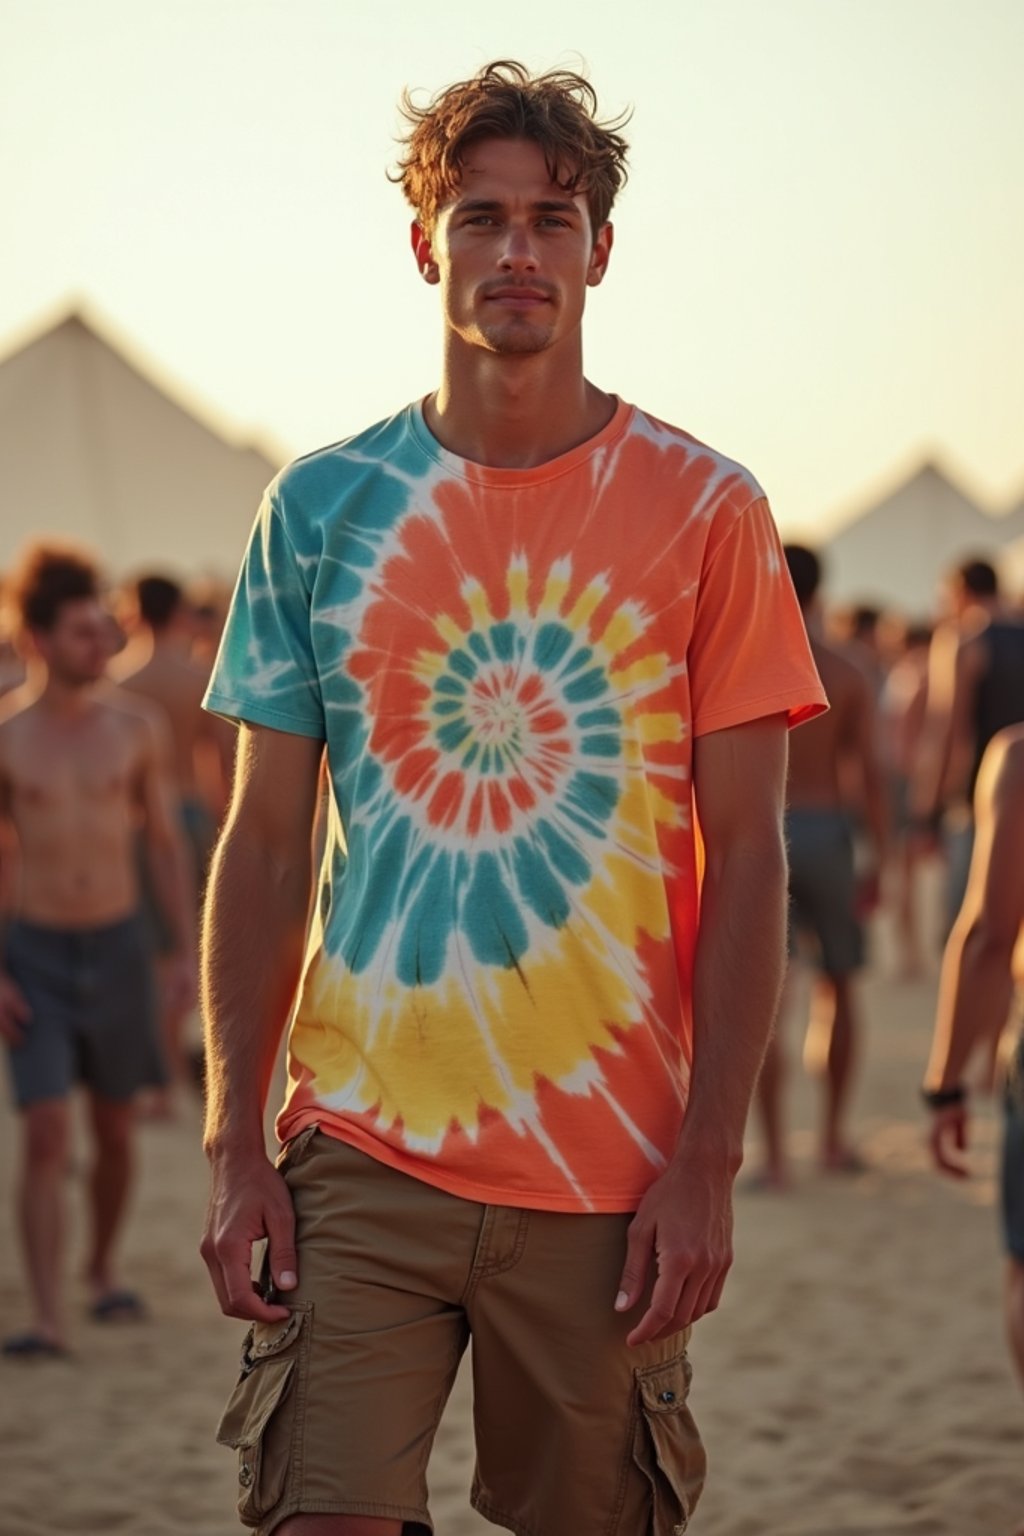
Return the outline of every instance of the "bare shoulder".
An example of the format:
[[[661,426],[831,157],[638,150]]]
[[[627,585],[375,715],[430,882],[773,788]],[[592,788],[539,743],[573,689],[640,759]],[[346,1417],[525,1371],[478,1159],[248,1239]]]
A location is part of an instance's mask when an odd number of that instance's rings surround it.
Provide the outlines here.
[[[160,707],[144,696],[133,692],[123,685],[111,684],[102,697],[101,706],[114,729],[135,744],[140,751],[146,751],[162,745],[167,732],[166,720]]]
[[[0,697],[0,740],[9,741],[19,734],[31,720],[38,702],[37,694],[26,684]]]

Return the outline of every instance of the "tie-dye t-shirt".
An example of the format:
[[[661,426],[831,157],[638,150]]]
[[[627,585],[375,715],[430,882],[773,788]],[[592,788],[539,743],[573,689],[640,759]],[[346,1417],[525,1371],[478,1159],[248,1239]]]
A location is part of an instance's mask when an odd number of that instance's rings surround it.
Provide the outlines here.
[[[277,1132],[284,1141],[312,1122],[388,1164],[458,1195],[488,1202],[556,1210],[630,1211],[665,1163],[681,1130],[692,1054],[691,984],[698,917],[699,861],[689,778],[693,737],[778,712],[796,724],[825,705],[764,493],[744,468],[621,401],[604,431],[572,451],[529,471],[484,467],[448,454],[428,431],[418,404],[358,436],[293,463],[270,486],[256,520],[206,704],[227,717],[326,740],[332,793],[322,880],[289,1038],[289,1085]]]

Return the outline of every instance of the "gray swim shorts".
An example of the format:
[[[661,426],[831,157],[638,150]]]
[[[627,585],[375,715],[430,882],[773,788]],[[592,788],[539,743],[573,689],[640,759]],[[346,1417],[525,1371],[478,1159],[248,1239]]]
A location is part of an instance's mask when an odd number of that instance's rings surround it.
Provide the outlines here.
[[[1024,1034],[1021,1035],[1007,1082],[1005,1106],[1005,1131],[1003,1145],[1001,1180],[1001,1197],[1005,1245],[1009,1254],[1024,1265]]]
[[[856,910],[857,897],[852,834],[848,816],[843,811],[829,808],[799,808],[786,811],[786,836],[789,854],[789,926],[791,954],[794,950],[796,933],[809,933],[815,941],[820,968],[828,975],[843,976],[860,968],[864,960],[863,929]]]
[[[142,1088],[162,1085],[167,1079],[159,1042],[156,997],[149,946],[141,917],[136,914],[115,923],[92,929],[58,929],[15,920],[7,928],[4,968],[23,994],[31,1011],[21,1043],[7,1047],[15,1101],[21,1108],[42,1099],[65,1096],[77,1080],[103,1098],[124,1102]]]

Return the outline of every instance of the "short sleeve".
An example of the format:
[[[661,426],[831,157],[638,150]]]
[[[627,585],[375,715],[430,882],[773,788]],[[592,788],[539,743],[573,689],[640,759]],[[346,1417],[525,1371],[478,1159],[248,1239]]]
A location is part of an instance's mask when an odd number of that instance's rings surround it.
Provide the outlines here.
[[[271,488],[265,495],[255,521],[228,614],[226,625],[204,702],[205,709],[233,720],[263,725],[286,732],[324,739],[325,725],[318,674],[311,638],[311,595],[302,566],[285,527],[283,515]]]
[[[698,736],[770,715],[785,713],[791,728],[821,713],[829,707],[810,651],[804,620],[789,575],[779,537],[766,500],[762,497],[748,505],[725,530],[712,529],[699,588],[688,660],[694,736]]]

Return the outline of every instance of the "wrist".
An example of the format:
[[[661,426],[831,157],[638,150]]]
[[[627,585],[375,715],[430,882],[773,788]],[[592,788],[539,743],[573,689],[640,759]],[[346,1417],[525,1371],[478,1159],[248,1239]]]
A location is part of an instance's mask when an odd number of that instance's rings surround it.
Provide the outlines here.
[[[252,1126],[211,1126],[204,1135],[203,1148],[207,1160],[215,1166],[239,1162],[248,1162],[256,1158],[265,1158],[267,1154],[262,1123]]]
[[[728,1136],[720,1126],[708,1128],[693,1124],[687,1118],[671,1159],[671,1164],[692,1171],[695,1167],[708,1175],[734,1180],[740,1170],[743,1160],[743,1138]]]
[[[939,1111],[953,1107],[958,1107],[964,1104],[967,1098],[967,1090],[962,1082],[953,1084],[933,1087],[923,1086],[920,1091],[923,1103],[932,1111]]]

